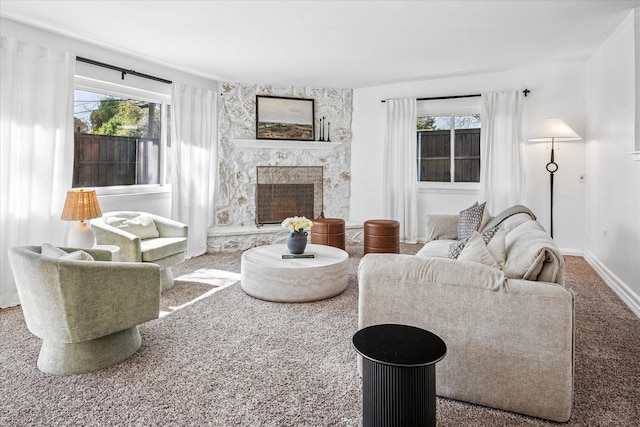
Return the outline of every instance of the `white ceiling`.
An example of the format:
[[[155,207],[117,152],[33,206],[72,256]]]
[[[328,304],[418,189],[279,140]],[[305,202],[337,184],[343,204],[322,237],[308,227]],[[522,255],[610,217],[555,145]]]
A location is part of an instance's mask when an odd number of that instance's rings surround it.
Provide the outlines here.
[[[357,88],[400,82],[501,70],[552,62],[584,60],[594,52],[634,7],[640,7],[640,1],[543,1],[346,1],[64,1],[0,0],[0,16],[22,22],[216,80],[294,86]],[[135,70],[151,74],[153,70]]]

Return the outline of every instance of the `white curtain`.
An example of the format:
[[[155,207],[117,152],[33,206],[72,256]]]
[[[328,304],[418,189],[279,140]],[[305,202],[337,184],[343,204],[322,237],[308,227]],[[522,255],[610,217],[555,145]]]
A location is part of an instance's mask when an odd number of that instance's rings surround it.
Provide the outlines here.
[[[416,156],[417,150],[416,113],[416,98],[411,99],[391,99],[386,102],[385,155],[383,169],[383,195],[385,216],[389,219],[396,219],[400,224],[400,239],[408,243],[416,243],[418,235],[417,202],[417,161]]]
[[[490,213],[495,214],[513,205],[522,203],[522,193],[523,177],[520,152],[522,143],[521,126],[522,92],[487,93],[482,95],[481,127],[481,182],[480,199],[486,201]]]
[[[60,218],[67,190],[71,188],[73,165],[73,102],[75,57],[67,52],[58,52],[48,48],[6,37],[0,37],[0,233],[0,308],[20,304],[8,259],[8,249],[15,246],[38,245],[46,242],[58,245],[64,244],[66,225]]]
[[[172,166],[171,170],[172,190],[172,218],[189,225],[187,257],[194,257],[205,253],[207,248],[207,232],[213,221],[218,158],[217,151],[217,93],[213,90],[191,87],[181,83],[174,83],[172,93]]]

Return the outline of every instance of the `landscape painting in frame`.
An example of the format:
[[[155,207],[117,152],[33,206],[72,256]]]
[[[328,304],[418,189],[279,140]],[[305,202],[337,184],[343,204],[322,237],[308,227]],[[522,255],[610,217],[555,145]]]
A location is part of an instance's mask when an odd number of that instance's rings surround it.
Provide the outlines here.
[[[256,139],[314,141],[315,134],[314,123],[314,99],[308,99],[264,96],[256,95]]]

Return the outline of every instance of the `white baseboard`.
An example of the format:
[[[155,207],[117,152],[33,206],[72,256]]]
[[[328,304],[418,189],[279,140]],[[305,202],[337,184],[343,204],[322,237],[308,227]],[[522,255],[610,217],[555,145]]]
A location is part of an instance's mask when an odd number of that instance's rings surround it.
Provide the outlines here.
[[[586,251],[584,255],[585,260],[592,266],[605,282],[622,300],[634,313],[640,319],[640,296],[637,294],[618,277],[605,266],[593,253]]]
[[[572,249],[563,248],[559,248],[561,254],[571,256],[578,256],[583,257],[584,253],[582,250]]]

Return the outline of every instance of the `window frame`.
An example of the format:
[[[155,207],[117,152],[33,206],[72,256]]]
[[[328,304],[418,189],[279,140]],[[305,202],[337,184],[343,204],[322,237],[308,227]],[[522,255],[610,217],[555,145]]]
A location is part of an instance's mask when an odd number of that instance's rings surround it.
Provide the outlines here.
[[[474,97],[472,98],[461,98],[437,100],[426,100],[417,102],[416,117],[433,116],[462,115],[481,114],[481,97]],[[419,181],[416,175],[417,188],[419,192],[455,194],[479,194],[480,188],[480,182],[476,183],[462,182],[437,182]],[[451,151],[451,161],[454,162],[455,151],[452,144]],[[418,162],[417,144],[416,146],[416,162]],[[417,143],[417,129],[416,131],[416,145]],[[480,179],[483,179],[481,174]]]
[[[169,181],[170,164],[168,164],[170,158],[168,154],[168,133],[171,128],[170,123],[169,110],[171,103],[171,95],[123,85],[122,85],[78,75],[75,75],[74,84],[74,89],[100,93],[139,100],[159,104],[161,104],[161,110],[163,129],[161,133],[159,150],[160,164],[160,183],[156,184],[144,184],[122,185],[90,187],[81,187],[95,189],[97,196],[108,195],[148,194],[171,191],[171,185]]]

